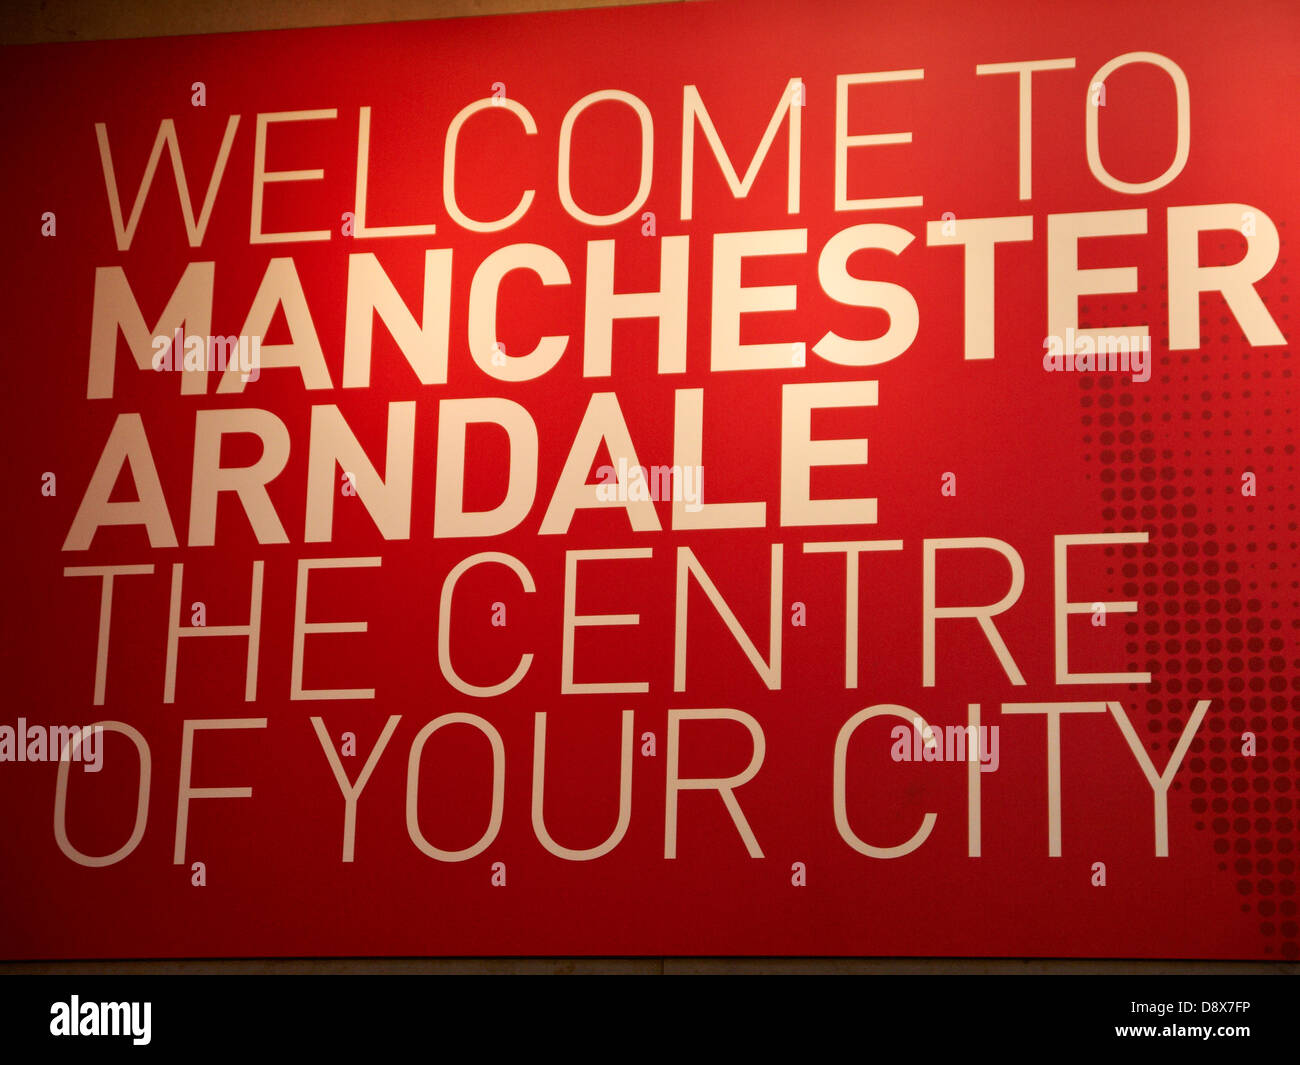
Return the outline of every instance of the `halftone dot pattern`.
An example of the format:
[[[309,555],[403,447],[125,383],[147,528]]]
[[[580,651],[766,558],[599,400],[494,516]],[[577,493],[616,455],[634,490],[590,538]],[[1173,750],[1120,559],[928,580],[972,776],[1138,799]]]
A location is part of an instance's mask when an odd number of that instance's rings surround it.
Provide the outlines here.
[[[1122,580],[1123,596],[1141,605],[1125,626],[1128,670],[1150,672],[1151,684],[1129,686],[1147,709],[1145,729],[1157,768],[1172,754],[1198,700],[1212,703],[1171,788],[1188,791],[1196,829],[1210,834],[1220,870],[1241,899],[1242,912],[1256,914],[1264,952],[1289,961],[1298,959],[1295,786],[1300,755],[1300,659],[1296,659],[1300,579],[1296,503],[1283,503],[1283,492],[1296,483],[1291,349],[1250,346],[1230,313],[1201,319],[1202,343],[1198,351],[1168,351],[1166,285],[1162,285],[1158,309],[1144,286],[1132,296],[1093,300],[1081,307],[1081,325],[1140,320],[1152,323],[1152,376],[1145,384],[1117,372],[1077,373],[1086,459],[1100,463],[1096,474],[1107,531],[1145,530],[1151,544],[1106,548]],[[1284,292],[1270,311],[1289,333],[1288,259],[1278,261]],[[1244,474],[1254,475],[1254,495],[1243,494]],[[1253,734],[1255,754],[1243,754]]]

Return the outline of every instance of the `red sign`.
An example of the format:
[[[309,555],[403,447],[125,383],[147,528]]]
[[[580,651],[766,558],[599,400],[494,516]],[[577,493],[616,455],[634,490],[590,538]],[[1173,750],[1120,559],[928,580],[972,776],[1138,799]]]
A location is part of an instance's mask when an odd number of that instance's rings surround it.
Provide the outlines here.
[[[1217,5],[929,5],[881,14],[862,4],[698,3],[502,18],[7,49],[8,263],[6,712],[0,716],[0,953],[7,957],[504,954],[835,954],[1297,958],[1294,760],[1300,725],[1290,222],[1295,215],[1293,12]]]

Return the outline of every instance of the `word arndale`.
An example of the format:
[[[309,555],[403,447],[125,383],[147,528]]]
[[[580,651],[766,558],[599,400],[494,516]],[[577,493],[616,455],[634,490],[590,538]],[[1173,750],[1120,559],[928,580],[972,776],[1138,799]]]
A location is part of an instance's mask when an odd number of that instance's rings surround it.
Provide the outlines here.
[[[413,492],[427,484],[415,480],[417,400],[390,401],[383,477],[335,404],[312,405],[308,433],[293,432],[277,414],[256,407],[195,411],[188,547],[216,544],[218,500],[222,493],[235,496],[260,544],[291,542],[267,486],[287,468],[293,440],[308,436],[303,543],[331,542],[336,504],[342,496],[336,470],[344,470],[347,495],[358,498],[385,541],[412,537]],[[671,500],[672,530],[763,528],[769,524],[767,501],[705,502],[700,474],[704,464],[705,401],[703,389],[677,389],[673,395],[672,466],[642,463],[616,392],[598,392],[591,395],[537,530],[544,535],[566,534],[578,510],[623,509],[634,532],[660,531],[663,526],[654,502]],[[501,397],[443,399],[437,403],[436,464],[433,487],[433,537],[492,537],[515,530],[535,511],[540,477],[541,438],[533,414],[520,403]],[[879,384],[874,380],[786,383],[781,390],[779,523],[783,526],[868,525],[878,520],[875,497],[814,498],[813,470],[831,466],[867,466],[867,437],[813,438],[814,411],[877,406]],[[179,546],[169,504],[141,414],[119,414],[92,474],[62,547],[66,552],[90,549],[97,529],[108,526],[140,526],[154,549]],[[483,472],[469,446],[470,426],[497,425],[509,441],[505,497],[490,510],[466,510],[466,481]],[[262,455],[252,466],[222,465],[222,438],[242,434],[258,437]],[[129,470],[138,494],[134,500],[110,500],[123,470]],[[598,467],[599,484],[587,482],[593,467]]]

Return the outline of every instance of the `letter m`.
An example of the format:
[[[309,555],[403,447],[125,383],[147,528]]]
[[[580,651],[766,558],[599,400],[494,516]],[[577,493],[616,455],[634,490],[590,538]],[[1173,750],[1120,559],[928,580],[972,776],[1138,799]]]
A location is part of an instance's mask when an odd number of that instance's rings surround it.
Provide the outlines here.
[[[155,336],[171,338],[183,323],[187,334],[201,336],[205,341],[210,332],[215,266],[214,262],[194,262],[187,266],[154,326],[149,328],[121,267],[101,267],[96,270],[90,347],[87,399],[112,398],[118,330],[122,333],[140,370],[152,370],[153,340]],[[207,372],[192,371],[180,373],[182,394],[201,394],[207,391]]]
[[[673,499],[680,499],[680,486],[681,472],[679,468],[665,465],[657,465],[649,468],[648,476],[651,498],[656,501],[663,501]],[[674,481],[678,488],[678,493],[674,496]]]
[[[130,1009],[130,1003],[116,1003],[110,1002],[101,1004],[101,1035],[121,1035],[130,1034],[131,1028],[129,1023]]]
[[[229,336],[216,336],[209,338],[208,353],[208,368],[224,372],[228,365],[239,366],[239,350],[240,338],[237,334]]]
[[[950,761],[977,761],[979,748],[978,732],[975,725],[960,726],[948,725],[945,729]]]
[[[800,195],[800,156],[802,107],[796,106],[801,78],[790,78],[742,180],[737,173],[695,85],[685,85],[683,90],[682,170],[681,181],[681,219],[692,219],[693,201],[695,127],[698,122],[733,195],[737,199],[747,197],[784,117],[788,117],[788,194],[787,213],[794,214],[799,211]]]
[[[1127,369],[1130,350],[1130,338],[1126,335],[1102,335],[1097,338],[1098,369],[1102,369],[1102,359],[1106,359],[1105,368],[1111,372],[1121,368]],[[1122,356],[1122,363],[1116,356]]]
[[[80,730],[77,726],[54,726],[50,728],[49,745],[49,757],[56,760],[62,757],[64,753],[71,751],[74,737],[79,734]]]

